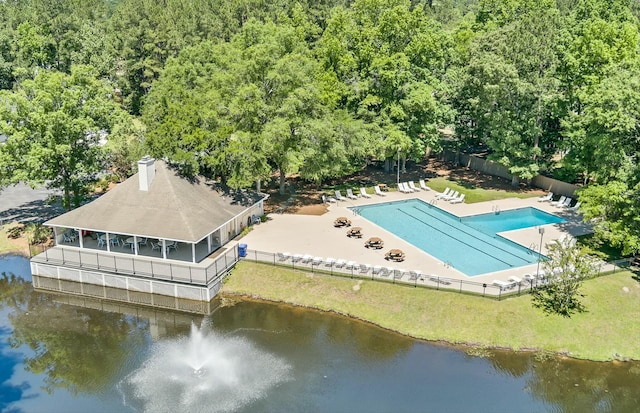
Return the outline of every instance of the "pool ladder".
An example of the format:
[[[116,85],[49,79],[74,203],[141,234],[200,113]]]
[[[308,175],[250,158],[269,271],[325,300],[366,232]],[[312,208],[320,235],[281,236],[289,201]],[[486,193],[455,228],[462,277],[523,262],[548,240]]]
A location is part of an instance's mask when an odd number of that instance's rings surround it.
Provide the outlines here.
[[[428,202],[432,205],[436,205],[438,203],[438,199],[435,198],[431,200]]]
[[[497,205],[493,205],[492,208],[492,212],[497,215],[500,214],[500,210],[501,211],[499,206]]]

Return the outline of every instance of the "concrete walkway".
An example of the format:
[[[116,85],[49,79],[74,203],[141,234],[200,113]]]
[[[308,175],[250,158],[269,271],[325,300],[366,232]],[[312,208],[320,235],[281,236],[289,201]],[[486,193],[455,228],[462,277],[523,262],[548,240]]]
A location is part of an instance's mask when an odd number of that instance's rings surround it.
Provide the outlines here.
[[[455,215],[462,216],[494,212],[497,208],[501,211],[530,206],[566,218],[566,223],[546,225],[541,250],[543,255],[547,253],[545,244],[562,237],[583,235],[592,232],[591,228],[581,220],[580,215],[565,208],[556,207],[547,202],[537,202],[537,197],[524,199],[512,198],[488,202],[469,204],[451,204],[445,201],[435,199],[436,191],[422,191],[410,194],[395,192],[389,192],[383,197],[376,195],[369,198],[341,201],[330,205],[328,213],[320,216],[285,214],[271,214],[268,221],[256,226],[241,242],[246,243],[249,249],[268,253],[287,252],[294,254],[307,254],[325,258],[330,257],[372,266],[383,266],[410,271],[418,270],[427,275],[433,275],[452,279],[491,284],[495,280],[507,281],[510,276],[521,277],[525,274],[536,274],[536,264],[470,277],[354,213],[348,208],[361,205],[415,198],[434,203],[438,207]],[[540,250],[540,235],[537,227],[533,227],[500,234],[521,245],[536,251]],[[347,238],[346,234],[347,228],[334,228],[333,221],[340,216],[347,216],[354,226],[362,227],[362,239]],[[391,248],[399,248],[406,253],[406,261],[399,263],[388,262],[384,258],[385,253]],[[384,239],[384,248],[379,250],[364,248],[364,241],[375,236]]]

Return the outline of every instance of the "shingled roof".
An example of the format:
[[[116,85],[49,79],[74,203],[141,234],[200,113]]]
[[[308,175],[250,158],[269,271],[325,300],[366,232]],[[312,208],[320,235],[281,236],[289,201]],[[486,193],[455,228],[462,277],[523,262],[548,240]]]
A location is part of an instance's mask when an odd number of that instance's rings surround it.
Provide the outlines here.
[[[94,201],[50,220],[44,224],[51,226],[70,227],[96,231],[175,240],[186,242],[198,242],[228,221],[241,214],[248,208],[265,198],[267,195],[246,191],[223,191],[200,176],[190,180],[183,177],[175,170],[162,161],[155,161],[155,174],[147,192],[140,189],[138,173]]]

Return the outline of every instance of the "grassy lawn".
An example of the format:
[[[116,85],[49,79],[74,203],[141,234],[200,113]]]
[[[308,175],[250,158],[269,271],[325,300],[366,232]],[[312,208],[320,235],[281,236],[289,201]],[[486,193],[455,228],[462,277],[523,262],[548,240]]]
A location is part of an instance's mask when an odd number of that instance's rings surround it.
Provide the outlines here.
[[[0,230],[0,255],[10,253],[24,253],[28,252],[27,246],[22,244],[17,240],[12,240],[8,238],[7,234],[7,230],[14,226],[16,224],[5,224]]]
[[[536,197],[540,195],[530,193],[522,192],[485,189],[475,186],[464,185],[458,182],[452,181],[443,177],[436,178],[430,179],[425,184],[436,191],[441,192],[448,187],[461,193],[465,193],[465,203],[471,203],[482,202],[508,198],[525,198]]]
[[[335,312],[368,321],[386,328],[417,338],[469,344],[482,347],[503,347],[517,350],[532,349],[561,353],[574,357],[601,361],[626,358],[640,360],[640,347],[637,339],[640,335],[640,283],[632,279],[629,271],[586,281],[582,291],[586,296],[583,300],[588,312],[576,315],[569,319],[556,316],[545,316],[540,310],[532,308],[529,295],[499,301],[473,296],[401,286],[378,282],[317,275],[269,265],[241,262],[226,281],[222,293],[237,294]],[[630,291],[625,293],[622,287],[627,287]]]

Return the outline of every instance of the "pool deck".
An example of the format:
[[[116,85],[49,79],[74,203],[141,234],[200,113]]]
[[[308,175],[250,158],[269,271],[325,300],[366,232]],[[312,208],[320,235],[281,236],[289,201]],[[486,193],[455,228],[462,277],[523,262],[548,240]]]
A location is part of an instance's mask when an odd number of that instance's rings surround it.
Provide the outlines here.
[[[470,277],[358,215],[348,208],[378,203],[418,198],[427,202],[434,201],[436,206],[457,216],[462,216],[493,212],[497,209],[501,211],[531,206],[564,218],[564,223],[544,225],[541,253],[546,255],[547,249],[545,244],[563,237],[584,235],[592,232],[591,227],[582,221],[580,214],[566,208],[556,207],[547,202],[538,202],[536,197],[524,199],[511,198],[487,202],[454,204],[441,200],[435,201],[436,191],[422,191],[409,194],[398,192],[386,192],[384,197],[374,195],[370,198],[351,199],[330,204],[328,212],[320,216],[293,214],[270,214],[267,222],[254,226],[253,230],[239,241],[247,244],[248,249],[271,253],[286,252],[293,254],[307,254],[324,258],[330,257],[372,266],[383,266],[410,271],[419,269],[423,274],[490,284],[495,280],[507,281],[510,276],[521,277],[525,274],[536,274],[536,264],[490,273]],[[500,235],[535,251],[540,251],[540,235],[537,227],[505,232]],[[350,238],[346,236],[347,228],[334,228],[333,223],[338,216],[348,217],[353,225],[362,228],[362,238]],[[400,263],[389,262],[384,259],[385,253],[393,248],[397,248],[405,251],[406,259]],[[384,248],[378,250],[365,248],[364,244],[367,239],[373,236],[383,238]]]

